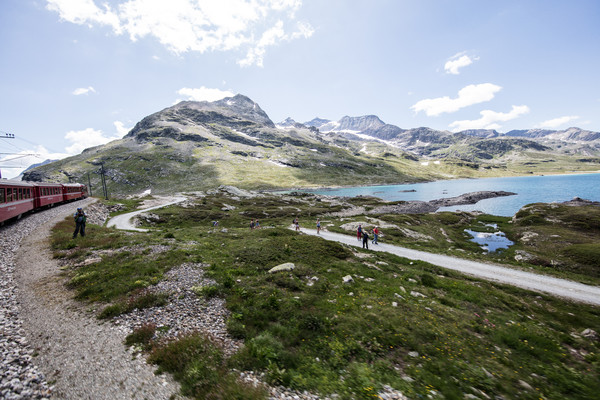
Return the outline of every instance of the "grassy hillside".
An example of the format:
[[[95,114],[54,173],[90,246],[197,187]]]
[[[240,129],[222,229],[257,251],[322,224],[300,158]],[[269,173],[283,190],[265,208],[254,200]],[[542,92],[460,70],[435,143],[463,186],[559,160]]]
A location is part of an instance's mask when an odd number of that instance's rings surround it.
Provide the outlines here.
[[[349,206],[338,202],[324,202],[313,196],[267,196],[236,199],[218,190],[186,207],[171,207],[157,211],[148,233],[126,233],[91,225],[85,238],[72,241],[70,220],[54,229],[53,245],[57,258],[71,258],[68,274],[78,299],[99,303],[105,317],[141,307],[160,306],[165,298],[143,296],[143,289],[162,279],[166,271],[184,262],[203,263],[216,284],[199,289],[198,296],[222,296],[231,312],[228,324],[230,334],[245,341],[245,346],[231,358],[225,358],[216,345],[199,333],[167,344],[154,339],[162,333],[149,326],[130,335],[130,342],[143,344],[152,362],[182,381],[184,393],[197,398],[259,398],[265,394],[245,388],[230,371],[250,369],[264,372],[267,382],[324,394],[336,393],[342,398],[374,398],[385,383],[413,398],[463,398],[594,399],[600,391],[599,338],[582,333],[587,329],[600,330],[600,309],[592,306],[577,304],[532,292],[465,277],[442,268],[389,255],[353,249],[315,237],[301,235],[287,229],[292,219],[299,216],[302,225],[312,227],[318,215],[330,229],[342,229],[345,223],[374,217],[359,216],[344,220],[325,215]],[[376,216],[399,228],[385,227],[383,240],[460,252],[472,257],[489,257],[463,235],[463,229],[491,221],[466,214],[439,213],[434,215]],[[536,246],[519,240],[520,228],[543,235],[548,223],[541,204],[522,212],[511,225],[508,220],[495,220],[502,228],[510,227],[518,246]],[[578,230],[596,247],[600,239],[594,223],[587,227],[573,215],[589,215],[590,210],[573,207],[562,210],[553,223],[561,228],[561,237]],[[564,264],[573,266],[587,258],[588,251],[564,250]],[[270,274],[267,270],[286,261],[297,265],[293,271]],[[250,218],[260,218],[262,229],[250,232],[247,226]],[[145,250],[154,245],[168,246],[171,250],[156,254]],[[88,266],[79,261],[98,255],[103,261]],[[433,240],[417,239],[406,230],[432,236]],[[352,283],[342,283],[346,275],[352,276]],[[213,220],[219,220],[219,229],[212,229]],[[571,273],[588,274],[574,267]],[[112,253],[107,249],[122,249]]]

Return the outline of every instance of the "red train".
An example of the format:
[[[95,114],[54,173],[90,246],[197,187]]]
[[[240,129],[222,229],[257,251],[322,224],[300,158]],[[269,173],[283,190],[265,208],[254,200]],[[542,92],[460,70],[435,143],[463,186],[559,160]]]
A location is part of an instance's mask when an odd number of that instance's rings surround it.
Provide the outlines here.
[[[64,202],[86,198],[88,195],[87,186],[82,184],[65,184],[33,182],[22,182],[16,181],[0,180],[0,225],[12,218],[19,218],[25,213]]]

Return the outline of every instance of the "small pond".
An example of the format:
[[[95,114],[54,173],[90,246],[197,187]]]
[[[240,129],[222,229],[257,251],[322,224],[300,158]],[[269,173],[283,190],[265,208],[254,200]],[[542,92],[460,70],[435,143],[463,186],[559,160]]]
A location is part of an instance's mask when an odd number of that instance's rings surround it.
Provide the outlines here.
[[[496,231],[492,232],[480,232],[467,229],[463,230],[467,233],[472,236],[471,242],[472,241],[480,245],[483,250],[490,252],[494,252],[500,249],[506,249],[515,243],[507,238],[503,232],[497,230],[497,224],[487,224],[484,226],[492,228]]]

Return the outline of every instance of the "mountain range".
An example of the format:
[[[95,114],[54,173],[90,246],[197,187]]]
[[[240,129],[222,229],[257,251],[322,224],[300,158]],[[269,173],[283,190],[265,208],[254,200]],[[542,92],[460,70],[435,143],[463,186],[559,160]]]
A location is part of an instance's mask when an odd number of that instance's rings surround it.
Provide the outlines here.
[[[271,189],[326,186],[402,183],[438,179],[600,170],[600,133],[573,128],[563,131],[533,130],[513,131],[502,134],[492,130],[472,130],[454,133],[426,128],[404,129],[384,122],[375,115],[352,117],[346,116],[337,121],[316,118],[301,124],[289,118],[278,124],[274,123],[259,105],[246,96],[237,95],[214,102],[185,101],[145,117],[122,139],[85,150],[79,155],[38,167],[24,174],[24,180],[77,181],[91,182],[94,188],[100,181],[100,165],[105,172],[111,193],[129,194],[151,189],[157,192],[188,191],[203,190],[223,184],[256,189]]]

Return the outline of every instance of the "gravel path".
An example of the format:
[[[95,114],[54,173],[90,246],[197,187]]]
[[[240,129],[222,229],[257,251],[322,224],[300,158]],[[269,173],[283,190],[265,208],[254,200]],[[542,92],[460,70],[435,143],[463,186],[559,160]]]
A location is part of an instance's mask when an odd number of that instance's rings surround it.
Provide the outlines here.
[[[144,232],[148,231],[147,229],[137,228],[131,221],[133,217],[142,213],[174,204],[179,203],[187,199],[184,197],[175,197],[173,198],[166,198],[162,204],[147,208],[124,214],[119,215],[112,218],[107,222],[107,227],[115,227],[122,230],[130,230]]]
[[[168,399],[180,390],[169,376],[154,376],[154,367],[147,365],[143,359],[135,357],[125,349],[123,342],[127,332],[109,323],[100,323],[85,305],[72,300],[72,295],[64,286],[64,279],[48,248],[47,240],[51,227],[80,206],[86,207],[92,200],[88,199],[30,215],[22,220],[0,229],[0,264],[2,268],[0,312],[0,328],[1,372],[0,398],[7,399],[53,398],[62,399]]]
[[[543,292],[578,302],[600,305],[600,287],[587,285],[563,279],[528,272],[493,264],[474,261],[443,255],[426,252],[383,243],[376,245],[369,243],[370,250],[387,252],[410,259],[424,261],[442,267],[458,271],[475,277],[520,287],[525,289]],[[351,236],[324,231],[318,235],[327,240],[335,241],[357,247],[362,247],[362,242],[358,242],[355,236]],[[302,228],[301,232],[312,235],[317,235],[316,230]]]

